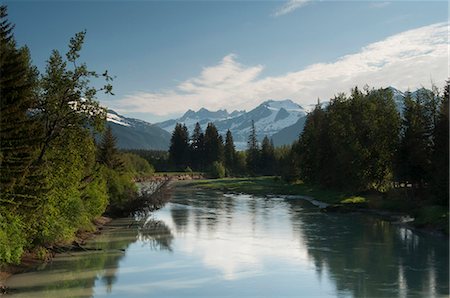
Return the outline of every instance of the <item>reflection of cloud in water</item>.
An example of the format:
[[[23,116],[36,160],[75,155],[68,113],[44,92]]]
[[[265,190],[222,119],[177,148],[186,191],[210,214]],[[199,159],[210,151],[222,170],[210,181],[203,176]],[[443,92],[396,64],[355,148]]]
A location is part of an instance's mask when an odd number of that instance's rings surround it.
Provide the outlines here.
[[[153,281],[142,283],[135,283],[128,285],[123,284],[119,285],[115,288],[116,295],[121,292],[125,293],[129,296],[131,294],[135,295],[142,294],[150,294],[155,291],[163,289],[168,289],[172,290],[181,289],[194,288],[200,286],[198,285],[206,284],[217,279],[218,278],[212,277],[208,277],[204,278],[185,278],[167,279],[163,280]]]
[[[308,257],[306,249],[302,245],[302,235],[299,226],[294,230],[285,228],[291,226],[289,212],[282,199],[270,199],[275,203],[268,204],[264,198],[257,198],[246,195],[228,195],[223,200],[234,200],[233,221],[228,220],[226,208],[219,207],[220,202],[216,202],[218,208],[208,208],[180,206],[176,204],[169,204],[167,209],[158,212],[154,215],[163,221],[173,230],[179,232],[182,225],[181,234],[177,232],[176,243],[176,250],[200,257],[203,263],[208,267],[217,269],[221,271],[225,280],[232,280],[257,275],[273,260],[303,265],[308,264]],[[206,228],[210,223],[209,216],[213,213],[215,214],[214,229]],[[198,220],[202,221],[202,228],[198,228]],[[201,217],[195,217],[199,212]],[[214,200],[220,201],[220,197]],[[184,219],[179,216],[186,216]]]

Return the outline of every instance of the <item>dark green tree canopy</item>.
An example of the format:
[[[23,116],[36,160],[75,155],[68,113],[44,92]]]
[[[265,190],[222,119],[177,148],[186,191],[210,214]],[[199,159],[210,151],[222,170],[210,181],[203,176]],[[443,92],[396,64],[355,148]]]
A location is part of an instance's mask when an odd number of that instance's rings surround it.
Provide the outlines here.
[[[169,151],[169,158],[174,165],[180,169],[184,169],[188,165],[189,161],[189,134],[186,126],[182,124],[177,123],[172,134]]]
[[[218,133],[217,129],[213,123],[208,123],[205,133],[204,139],[205,157],[205,161],[208,167],[215,161],[222,162],[223,160],[224,149],[223,146],[223,141],[222,137]]]

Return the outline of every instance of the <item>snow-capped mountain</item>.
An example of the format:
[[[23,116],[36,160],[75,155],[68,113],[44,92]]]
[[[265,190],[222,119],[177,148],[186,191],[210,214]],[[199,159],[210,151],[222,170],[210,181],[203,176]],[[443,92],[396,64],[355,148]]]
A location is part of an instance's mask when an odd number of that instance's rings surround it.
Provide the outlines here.
[[[171,134],[177,122],[185,124],[191,133],[194,128],[196,123],[199,122],[200,125],[206,127],[207,123],[212,122],[234,118],[246,112],[244,111],[233,111],[232,113],[228,113],[226,109],[222,110],[214,111],[210,111],[204,108],[202,108],[196,112],[189,109],[182,117],[161,122],[156,124],[163,129]]]
[[[155,125],[142,120],[132,118],[128,118],[121,115],[112,110],[107,110],[107,125],[111,127],[114,134],[117,140],[117,147],[121,149],[141,149],[164,150],[168,150],[171,134]]]
[[[238,149],[245,149],[248,136],[250,132],[252,119],[254,122],[258,138],[262,139],[265,135],[270,136],[284,128],[292,125],[297,122],[299,118],[303,117],[307,114],[302,107],[289,99],[279,101],[267,100],[249,112],[241,111],[236,111],[229,113],[225,110],[221,110],[213,112],[203,108],[196,112],[189,110],[181,118],[166,121],[155,124],[171,133],[176,123],[184,123],[190,132],[192,132],[197,121],[205,130],[207,123],[213,122],[223,136],[229,128],[232,133],[234,138],[235,144]]]

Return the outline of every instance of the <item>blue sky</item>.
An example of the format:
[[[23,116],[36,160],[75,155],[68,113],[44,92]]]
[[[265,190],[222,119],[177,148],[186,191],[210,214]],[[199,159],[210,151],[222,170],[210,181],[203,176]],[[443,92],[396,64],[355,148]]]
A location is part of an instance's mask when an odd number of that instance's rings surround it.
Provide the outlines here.
[[[87,36],[81,59],[93,69],[100,71],[107,69],[117,77],[114,83],[115,97],[99,97],[102,103],[124,114],[153,122],[178,115],[189,109],[207,108],[250,109],[268,98],[281,99],[288,97],[304,105],[315,103],[318,97],[325,99],[341,91],[348,91],[352,84],[368,84],[375,87],[390,85],[403,89],[429,85],[432,78],[441,87],[448,74],[448,56],[443,54],[443,47],[448,45],[448,34],[444,34],[448,21],[448,3],[427,1],[321,1],[288,0],[284,1],[57,1],[7,1],[10,20],[16,24],[15,33],[18,44],[29,46],[35,64],[42,70],[52,49],[58,49],[64,52],[68,41],[74,33],[86,29]],[[321,73],[333,71],[340,76],[338,80],[326,76]],[[381,61],[383,65],[375,69],[368,66]]]

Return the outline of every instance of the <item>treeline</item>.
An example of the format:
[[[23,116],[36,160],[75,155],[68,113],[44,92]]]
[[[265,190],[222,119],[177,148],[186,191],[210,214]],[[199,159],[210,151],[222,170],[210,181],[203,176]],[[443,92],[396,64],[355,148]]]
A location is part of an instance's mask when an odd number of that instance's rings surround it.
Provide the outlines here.
[[[111,130],[107,130],[99,144],[95,144],[94,134],[103,131],[107,113],[94,98],[98,92],[112,93],[111,78],[106,71],[102,76],[88,69],[86,65],[78,61],[86,32],[77,33],[70,41],[65,57],[55,50],[47,61],[45,72],[40,74],[31,62],[29,51],[26,47],[17,47],[13,34],[13,26],[7,21],[7,10],[5,6],[0,6],[0,214],[0,265],[19,262],[24,251],[35,249],[42,257],[55,242],[72,240],[78,230],[93,229],[92,220],[103,214],[109,205],[119,206],[138,192],[132,180],[134,175],[145,173],[151,174],[152,168],[146,161],[137,156],[117,152]],[[105,78],[106,84],[100,89],[91,88],[91,79]]]
[[[353,89],[350,95],[340,94],[332,99],[328,107],[324,108],[319,104],[308,116],[304,130],[298,141],[293,144],[290,154],[292,158],[291,166],[284,176],[290,180],[299,179],[328,188],[356,191],[374,190],[382,192],[400,184],[409,185],[412,190],[411,195],[423,197],[431,196],[437,204],[448,205],[449,171],[449,85],[447,81],[443,94],[434,86],[432,90],[420,89],[413,94],[407,91],[404,100],[404,108],[399,114],[390,89],[366,90]]]
[[[209,173],[211,177],[220,178],[218,177],[231,176],[235,177],[242,176],[269,175],[280,174],[283,166],[287,162],[284,157],[288,151],[286,147],[275,148],[272,141],[266,135],[260,144],[257,139],[254,123],[252,122],[251,128],[248,139],[248,149],[245,151],[236,151],[232,134],[228,129],[224,140],[213,123],[208,123],[204,133],[199,123],[196,124],[191,136],[185,124],[177,123],[172,134],[169,151],[168,161],[172,170],[185,171],[200,171]]]

